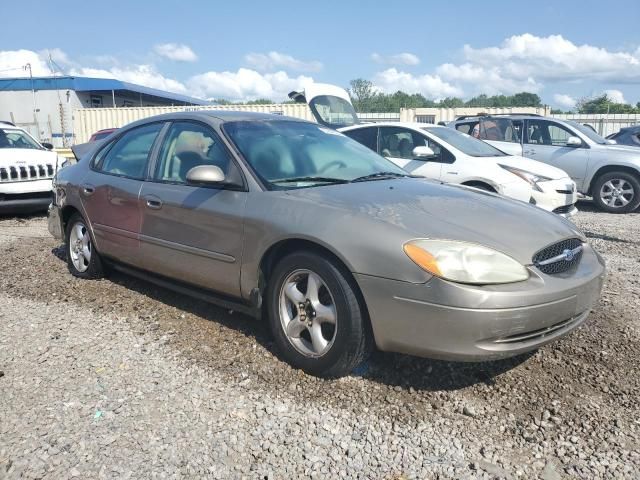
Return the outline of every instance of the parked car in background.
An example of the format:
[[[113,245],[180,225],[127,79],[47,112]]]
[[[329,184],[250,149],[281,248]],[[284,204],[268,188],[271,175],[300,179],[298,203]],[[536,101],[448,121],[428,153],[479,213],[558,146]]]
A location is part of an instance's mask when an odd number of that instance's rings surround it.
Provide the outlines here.
[[[359,125],[345,128],[340,131],[389,159],[408,172],[448,183],[456,183],[485,190],[529,203],[564,216],[573,216],[576,212],[577,191],[575,184],[564,171],[543,163],[507,154],[486,143],[446,127],[414,123],[384,122],[373,125]]]
[[[41,144],[27,132],[11,123],[0,121],[0,214],[30,213],[47,209],[52,200],[52,179],[59,167],[63,165],[66,160],[52,151],[52,145],[47,143]]]
[[[105,139],[109,136],[114,132],[118,130],[117,128],[106,128],[108,129],[104,129],[97,131],[90,137],[89,142],[93,142]]]
[[[555,166],[567,172],[576,183],[579,192],[584,195],[591,196],[598,207],[605,211],[615,213],[625,213],[633,211],[640,205],[640,150],[629,146],[612,144],[589,128],[570,120],[563,120],[529,114],[528,115],[470,116],[460,117],[448,125],[464,133],[473,134],[477,131],[477,137],[506,152],[516,154]]]
[[[520,157],[513,157],[483,142],[446,127],[424,124],[400,122],[384,122],[372,124],[360,123],[346,90],[333,85],[313,84],[306,87],[304,91],[291,93],[289,98],[307,102],[317,121],[327,127],[334,128],[390,160],[408,172],[444,182],[461,184],[493,192],[536,205],[541,208],[566,216],[573,216],[576,212],[577,193],[575,184],[564,171],[542,163]]]
[[[628,127],[620,129],[619,131],[606,137],[609,140],[613,140],[618,145],[625,145],[629,146],[640,147],[640,125],[635,125],[637,126]]]
[[[234,309],[267,318],[280,353],[290,364],[316,375],[333,377],[347,374],[364,360],[373,343],[383,350],[455,360],[483,360],[506,357],[535,349],[572,331],[585,321],[602,288],[605,263],[571,222],[526,204],[480,191],[414,177],[353,139],[320,125],[277,115],[226,111],[201,111],[168,114],[134,122],[95,148],[74,165],[61,170],[56,177],[56,199],[49,218],[49,229],[56,238],[65,238],[69,271],[85,280],[102,276],[104,264]]]

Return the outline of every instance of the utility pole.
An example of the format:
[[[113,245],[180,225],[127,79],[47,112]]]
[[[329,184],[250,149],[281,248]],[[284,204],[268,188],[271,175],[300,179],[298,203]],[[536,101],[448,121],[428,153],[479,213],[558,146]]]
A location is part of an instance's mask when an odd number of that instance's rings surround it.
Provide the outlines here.
[[[23,68],[24,70],[28,70],[31,84],[32,95],[33,101],[33,115],[34,121],[38,134],[38,139],[40,139],[40,130],[38,122],[37,114],[37,110],[36,97],[33,78],[32,73],[32,68],[30,63],[27,63]]]

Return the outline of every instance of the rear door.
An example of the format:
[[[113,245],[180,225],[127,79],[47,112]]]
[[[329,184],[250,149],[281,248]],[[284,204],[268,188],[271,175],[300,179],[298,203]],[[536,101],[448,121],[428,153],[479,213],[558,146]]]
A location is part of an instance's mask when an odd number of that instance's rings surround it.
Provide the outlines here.
[[[243,218],[248,193],[244,187],[244,180],[235,161],[212,128],[204,123],[186,121],[173,122],[164,137],[152,175],[152,180],[144,184],[140,193],[142,210],[141,249],[145,269],[226,294],[238,297],[240,290],[240,265],[243,241]],[[225,186],[194,186],[186,183],[186,173],[197,165],[215,165],[221,168],[230,184]]]
[[[521,135],[520,137],[521,128],[516,125],[511,119],[499,117],[482,117],[470,134],[488,143],[502,151],[511,155],[522,155]]]
[[[128,264],[140,266],[139,236],[141,220],[138,202],[139,194],[148,169],[148,162],[154,148],[155,143],[164,124],[159,122],[138,127],[128,131],[102,148],[93,159],[92,167],[80,187],[82,203],[91,225],[98,250],[104,255],[109,256]]]
[[[589,157],[589,148],[583,140],[582,146],[567,146],[567,139],[572,136],[577,136],[575,132],[556,122],[545,119],[527,119],[524,143],[524,156],[539,161],[552,165],[565,171],[575,181],[579,191],[584,191],[584,183]]]

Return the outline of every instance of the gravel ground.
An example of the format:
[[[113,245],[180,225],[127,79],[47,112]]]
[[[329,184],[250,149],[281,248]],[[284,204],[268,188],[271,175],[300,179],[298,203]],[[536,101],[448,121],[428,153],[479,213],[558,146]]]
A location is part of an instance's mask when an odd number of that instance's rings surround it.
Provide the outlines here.
[[[102,281],[81,281],[68,275],[58,243],[47,234],[45,217],[0,220],[0,478],[171,478],[182,477],[245,478],[530,478],[640,478],[639,399],[640,214],[618,216],[595,212],[585,203],[576,221],[608,262],[609,274],[602,298],[585,326],[568,337],[534,353],[506,361],[480,364],[455,364],[377,352],[359,374],[336,381],[320,380],[295,371],[277,358],[265,324],[118,274]]]

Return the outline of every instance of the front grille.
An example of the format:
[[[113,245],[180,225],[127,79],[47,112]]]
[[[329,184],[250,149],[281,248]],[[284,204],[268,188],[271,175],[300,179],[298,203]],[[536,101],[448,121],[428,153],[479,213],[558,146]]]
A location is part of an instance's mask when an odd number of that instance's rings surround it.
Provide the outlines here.
[[[573,190],[556,190],[556,192],[562,194],[569,195],[574,193]]]
[[[0,167],[0,182],[9,182],[24,181],[44,179],[53,178],[55,171],[54,165],[50,164],[40,164],[36,166],[18,166]]]
[[[575,204],[569,204],[564,206],[563,206],[553,209],[553,213],[560,214],[567,214],[571,212],[574,208]]]
[[[542,272],[550,275],[562,273],[569,270],[577,265],[580,261],[582,254],[583,242],[579,239],[575,238],[571,238],[552,245],[541,250],[534,255],[532,260],[534,265]]]

